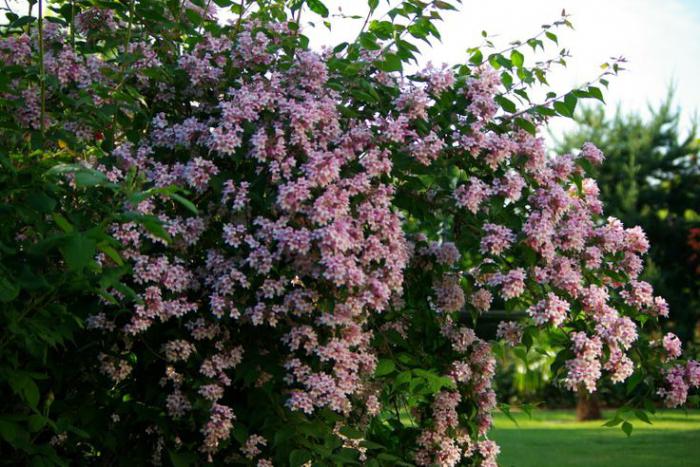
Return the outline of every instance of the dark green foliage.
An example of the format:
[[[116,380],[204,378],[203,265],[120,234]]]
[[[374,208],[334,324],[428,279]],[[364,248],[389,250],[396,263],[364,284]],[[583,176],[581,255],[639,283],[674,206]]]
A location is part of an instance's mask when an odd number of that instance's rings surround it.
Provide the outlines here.
[[[99,249],[117,255],[112,240],[105,231],[106,224],[93,217],[99,213],[85,208],[110,193],[100,191],[78,200],[75,191],[65,181],[60,181],[52,171],[67,154],[49,155],[39,151],[23,156],[0,154],[0,219],[0,299],[2,310],[0,317],[0,429],[0,440],[5,443],[1,462],[17,466],[29,458],[36,465],[62,464],[50,443],[52,437],[68,432],[87,437],[77,420],[86,395],[76,392],[75,384],[84,378],[70,359],[89,353],[77,346],[76,335],[84,327],[83,318],[98,305],[96,296],[105,273],[94,260]]]

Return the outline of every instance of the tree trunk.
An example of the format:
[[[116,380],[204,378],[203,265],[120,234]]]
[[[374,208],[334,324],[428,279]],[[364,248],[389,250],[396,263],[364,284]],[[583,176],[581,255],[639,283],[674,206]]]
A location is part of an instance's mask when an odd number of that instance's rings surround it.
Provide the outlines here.
[[[577,400],[576,415],[578,421],[597,420],[603,419],[599,403],[596,395],[588,393],[585,389],[580,389],[577,393]]]

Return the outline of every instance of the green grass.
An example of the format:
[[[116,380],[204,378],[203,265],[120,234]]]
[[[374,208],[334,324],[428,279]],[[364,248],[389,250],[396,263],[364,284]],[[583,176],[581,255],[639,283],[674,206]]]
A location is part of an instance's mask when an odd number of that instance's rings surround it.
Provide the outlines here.
[[[601,426],[605,421],[577,422],[573,411],[541,411],[533,411],[532,419],[521,413],[514,414],[519,426],[500,413],[495,418],[495,427],[489,435],[501,445],[500,467],[700,467],[700,410],[690,411],[659,411],[655,416],[651,416],[651,426],[635,418],[633,435],[628,438],[619,427],[609,428]],[[605,412],[606,420],[612,418],[612,412]]]

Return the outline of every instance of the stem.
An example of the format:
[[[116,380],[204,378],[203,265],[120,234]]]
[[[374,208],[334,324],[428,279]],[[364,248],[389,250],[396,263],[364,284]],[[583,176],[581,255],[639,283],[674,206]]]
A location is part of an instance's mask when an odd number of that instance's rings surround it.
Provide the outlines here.
[[[512,44],[508,47],[499,51],[495,52],[489,55],[503,55],[510,51],[517,49],[528,44],[530,41],[538,39],[545,34],[552,28],[556,29],[562,26],[567,24],[567,19],[570,15],[564,15],[558,20],[553,22],[551,25],[546,25],[549,27],[542,27],[540,31],[532,36],[528,38],[523,41],[518,41]]]
[[[375,11],[371,8],[365,18],[364,22],[361,28],[356,37],[355,42],[359,41],[359,39],[361,35],[365,30],[371,17],[374,12]]]
[[[27,16],[32,16],[33,5],[34,4],[30,2],[28,5],[28,9]],[[29,34],[31,26],[31,25],[28,24],[27,27],[27,33]]]
[[[5,9],[9,12],[13,14],[15,14],[8,2],[8,0],[4,0],[4,1],[6,7]]]
[[[74,24],[75,16],[75,5],[74,0],[71,0],[71,11],[70,32],[70,39],[72,48],[76,47],[75,46],[75,28]]]
[[[563,98],[573,91],[567,91],[544,101],[542,103],[533,105],[515,113],[502,117],[502,122],[506,122],[514,119],[522,115],[530,112],[537,107],[546,107]],[[595,78],[575,88],[574,90],[581,90],[594,84],[594,83],[598,82],[606,76],[617,74],[607,70]]]
[[[44,57],[43,23],[43,0],[38,0],[38,22],[39,44],[39,61],[40,83],[40,97],[41,103],[40,122],[40,126],[42,138],[42,145],[45,132],[45,80]]]
[[[14,321],[15,326],[16,325],[22,322],[29,314],[38,309],[54,301],[55,297],[52,297],[52,292],[47,292],[36,300],[30,305],[26,307]],[[8,334],[3,336],[2,340],[0,340],[0,352],[18,336]],[[50,296],[52,298],[47,300]]]
[[[130,5],[129,16],[126,35],[122,53],[124,54],[128,53],[128,47],[131,41],[134,11],[134,0],[131,0]],[[127,77],[127,72],[125,63],[123,62],[120,67],[120,71],[122,75],[119,83],[115,87],[113,91],[113,95],[125,84]],[[113,116],[111,132],[113,145],[116,137],[117,115],[116,111]]]
[[[294,35],[296,39],[298,37],[301,29],[300,20],[301,15],[303,7],[303,2],[299,7],[295,20],[297,27],[297,28]],[[297,45],[297,41],[295,41],[294,46],[291,57],[293,61],[295,59],[294,58],[296,54]]]
[[[396,34],[394,38],[383,47],[381,51],[381,55],[385,54],[388,50],[400,40],[408,31],[410,26],[416,23],[417,20],[421,18],[426,17],[425,12],[430,10],[434,5],[436,0],[432,0],[419,12],[415,14],[413,18],[406,24],[404,28],[400,33]]]
[[[239,34],[243,18],[244,12],[246,8],[245,5],[245,0],[241,0],[239,8],[240,8],[238,20],[237,20],[235,29],[236,31],[236,36]]]

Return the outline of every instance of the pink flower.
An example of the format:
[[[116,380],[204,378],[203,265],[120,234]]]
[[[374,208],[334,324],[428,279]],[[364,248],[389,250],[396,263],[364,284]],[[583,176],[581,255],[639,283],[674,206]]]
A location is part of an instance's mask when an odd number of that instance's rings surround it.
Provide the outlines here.
[[[555,293],[549,292],[546,299],[542,300],[532,307],[528,309],[528,313],[538,325],[549,324],[554,326],[558,326],[564,322],[568,315],[569,307],[569,303],[558,297]]]
[[[522,338],[523,333],[523,329],[521,325],[514,321],[501,321],[498,325],[496,336],[499,338],[504,340],[507,344],[511,346],[515,346],[519,344]]]
[[[634,371],[634,365],[631,359],[620,350],[612,347],[608,361],[604,364],[604,369],[611,373],[611,381],[614,383],[624,382],[628,377],[632,375]]]
[[[667,360],[678,358],[682,353],[682,344],[679,338],[674,334],[669,332],[664,335],[662,344],[664,349],[666,352],[666,358]]]
[[[197,157],[192,160],[185,168],[185,177],[189,185],[199,191],[203,191],[206,187],[211,177],[218,174],[219,170],[213,162]]]
[[[522,191],[527,185],[523,177],[515,171],[509,171],[503,178],[495,181],[494,183],[493,190],[507,199],[512,202],[518,201],[521,197]]]
[[[231,430],[233,426],[232,422],[235,418],[234,414],[230,407],[216,403],[212,405],[209,420],[206,425],[202,428],[202,432],[205,436],[204,442],[201,449],[204,452],[211,453],[216,451],[220,442],[228,438]]]
[[[688,382],[686,379],[686,368],[681,365],[675,365],[665,371],[665,379],[666,387],[659,388],[657,392],[664,400],[667,407],[676,407],[685,403],[687,399],[689,389],[690,389]]]
[[[493,298],[492,293],[485,289],[480,289],[475,291],[470,298],[470,302],[477,310],[481,312],[485,312],[490,309]]]
[[[619,294],[624,298],[626,303],[638,309],[650,306],[654,304],[653,289],[651,285],[644,281],[638,281],[634,280],[630,282],[631,287],[631,291],[623,291]]]
[[[445,275],[434,287],[437,298],[438,307],[445,312],[452,312],[461,310],[465,304],[465,299],[464,292],[457,276],[453,275]]]
[[[599,358],[602,352],[602,341],[597,337],[588,338],[585,333],[581,332],[573,333],[572,340],[576,355],[575,359],[567,361],[566,365],[568,372],[564,381],[566,386],[571,390],[576,391],[582,386],[590,393],[595,392],[598,379],[601,377],[601,364]]]
[[[259,446],[267,446],[267,440],[263,437],[259,435],[254,434],[249,436],[241,448],[241,452],[249,459],[253,459],[262,452]]]
[[[429,165],[438,158],[445,144],[444,142],[438,135],[431,131],[427,136],[417,138],[411,145],[409,149],[413,157],[421,164],[427,166]]]
[[[505,274],[497,273],[489,280],[489,285],[500,285],[500,295],[506,300],[520,296],[525,290],[525,284],[526,274],[524,269],[520,268],[516,268]]]
[[[429,62],[424,70],[419,74],[427,80],[428,84],[428,90],[433,94],[438,95],[449,88],[454,84],[454,74],[444,63],[441,69],[437,69],[433,67],[432,63]]]
[[[462,185],[455,190],[454,197],[458,205],[469,210],[474,214],[479,210],[479,205],[491,195],[491,189],[484,182],[474,177],[470,177],[468,185]]]
[[[442,264],[447,266],[451,266],[458,262],[460,258],[460,253],[456,246],[453,242],[444,242],[444,243],[431,246],[431,250],[432,250],[435,256],[437,261]]]
[[[644,232],[639,226],[627,229],[626,228],[624,235],[624,240],[626,245],[626,249],[632,252],[642,254],[647,252],[649,248],[649,243],[646,236]]]
[[[480,249],[481,253],[490,254],[496,256],[500,255],[503,251],[507,250],[515,239],[515,235],[511,230],[504,226],[488,223],[483,226],[484,235],[481,240]]]
[[[590,162],[595,165],[600,165],[604,161],[605,157],[603,153],[596,146],[589,142],[587,142],[582,145],[581,155]]]

